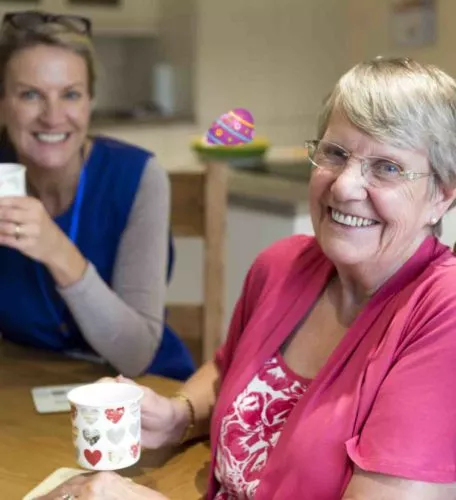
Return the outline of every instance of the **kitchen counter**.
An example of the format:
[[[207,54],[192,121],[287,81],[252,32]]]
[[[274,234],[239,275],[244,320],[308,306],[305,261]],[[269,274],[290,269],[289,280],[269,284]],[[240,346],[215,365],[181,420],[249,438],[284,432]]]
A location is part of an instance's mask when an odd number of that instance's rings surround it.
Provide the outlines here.
[[[283,177],[276,172],[270,172],[262,170],[243,170],[230,168],[228,179],[228,199],[229,205],[282,216],[295,216],[307,210],[308,177],[298,178]],[[203,168],[202,164],[195,162],[183,164],[182,163],[167,165],[166,169],[169,174],[184,172],[188,173],[195,172],[200,172]]]
[[[307,210],[307,194],[308,178],[296,179],[284,178],[266,171],[253,171],[230,168],[228,179],[228,200],[230,205],[272,214],[292,217]],[[203,169],[202,163],[175,164],[165,168],[169,174],[184,172],[188,173],[199,172]]]
[[[239,169],[231,168],[229,174],[229,204],[233,206],[280,216],[291,217],[307,211],[308,168],[303,164],[303,148],[271,148],[267,156],[265,165],[258,169]],[[155,152],[159,162],[169,173],[196,171],[201,171],[203,165],[199,164],[189,146],[191,139],[201,133],[200,128],[188,117],[176,117],[168,119],[159,116],[158,119],[131,120],[117,119],[95,120],[92,125],[93,132],[123,140]]]

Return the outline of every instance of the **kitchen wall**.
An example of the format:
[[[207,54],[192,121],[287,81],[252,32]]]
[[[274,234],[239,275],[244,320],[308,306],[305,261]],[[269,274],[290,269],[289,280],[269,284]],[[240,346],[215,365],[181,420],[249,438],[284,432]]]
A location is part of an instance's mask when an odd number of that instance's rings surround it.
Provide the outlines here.
[[[275,146],[295,145],[314,135],[316,117],[322,100],[340,75],[357,61],[377,55],[401,55],[405,50],[392,46],[389,35],[389,20],[391,1],[365,0],[240,0],[166,0],[163,4],[163,20],[154,56],[158,60],[166,60],[188,69],[193,64],[184,93],[192,101],[196,116],[196,124],[189,135],[185,127],[173,134],[173,141],[164,141],[171,145],[170,160],[179,156],[183,162],[192,157],[185,150],[192,134],[204,132],[215,117],[231,108],[241,106],[249,108],[256,118],[258,135],[267,135]],[[456,38],[452,21],[456,16],[456,2],[452,0],[438,0],[438,37],[436,45],[405,51],[408,55],[423,61],[434,62],[456,76],[456,59],[453,55]],[[153,148],[155,132],[151,131],[145,145]],[[164,163],[168,163],[167,146],[161,149]],[[119,49],[113,44],[113,53]],[[162,137],[162,132],[157,129],[156,133]]]
[[[235,107],[246,107],[252,112],[256,120],[258,134],[267,135],[275,145],[295,145],[314,135],[316,115],[322,100],[346,66],[346,17],[345,0],[229,0],[198,0],[198,33],[197,37],[196,100],[197,117],[202,129],[208,126],[215,117]]]
[[[425,47],[406,49],[395,47],[391,44],[389,29],[390,1],[366,0],[345,0],[347,7],[347,17],[350,23],[347,29],[347,63],[351,65],[359,60],[369,58],[378,55],[406,55],[417,59],[423,62],[437,64],[454,76],[456,76],[456,59],[454,55],[454,49],[456,42],[456,32],[454,28],[454,21],[456,17],[456,2],[452,0],[437,0],[437,39],[435,44]]]
[[[136,130],[129,127],[106,129],[108,133],[126,139],[133,138],[135,142],[158,151],[161,162],[168,166],[192,161],[193,157],[188,148],[189,140],[196,134],[203,134],[217,116],[235,107],[246,107],[254,114],[258,135],[266,135],[276,147],[302,144],[303,140],[314,136],[316,119],[321,102],[346,67],[346,39],[347,31],[345,1],[337,0],[238,0],[166,0],[158,52],[164,59],[183,66],[193,59],[194,63],[193,93],[196,124],[171,128],[147,128],[140,125]]]

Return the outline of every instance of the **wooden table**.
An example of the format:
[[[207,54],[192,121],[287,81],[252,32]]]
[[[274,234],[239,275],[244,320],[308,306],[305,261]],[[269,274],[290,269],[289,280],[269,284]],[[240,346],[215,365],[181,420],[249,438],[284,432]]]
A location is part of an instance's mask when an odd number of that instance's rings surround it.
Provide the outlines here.
[[[0,340],[0,499],[11,500],[21,499],[47,476],[60,467],[78,467],[74,457],[69,413],[47,414],[38,414],[34,408],[30,390],[33,386],[91,382],[103,376],[114,374],[105,366],[92,364],[87,362],[70,360],[57,355],[21,348]],[[180,448],[156,451],[144,450],[139,463],[119,473],[161,492],[173,500],[198,500],[203,498],[206,492],[210,455],[208,442],[201,442]],[[179,382],[154,376],[145,376],[137,379],[141,384],[146,385],[164,395],[172,395],[179,386]]]

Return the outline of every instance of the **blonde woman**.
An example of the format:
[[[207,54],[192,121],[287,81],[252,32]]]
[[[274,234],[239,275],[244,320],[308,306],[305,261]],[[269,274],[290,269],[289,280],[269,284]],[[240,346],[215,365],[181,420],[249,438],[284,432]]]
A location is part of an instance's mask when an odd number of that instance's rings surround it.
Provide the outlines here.
[[[169,185],[167,176],[151,152],[117,141],[88,135],[96,72],[89,20],[81,17],[56,15],[35,11],[25,11],[5,15],[0,33],[0,112],[4,126],[0,141],[0,162],[19,162],[26,166],[27,196],[0,198],[0,331],[4,338],[28,346],[66,352],[72,356],[95,356],[107,362],[120,372],[134,376],[146,371],[185,380],[193,371],[193,363],[182,343],[164,323],[164,304],[167,278],[171,270],[173,257],[169,236]]]

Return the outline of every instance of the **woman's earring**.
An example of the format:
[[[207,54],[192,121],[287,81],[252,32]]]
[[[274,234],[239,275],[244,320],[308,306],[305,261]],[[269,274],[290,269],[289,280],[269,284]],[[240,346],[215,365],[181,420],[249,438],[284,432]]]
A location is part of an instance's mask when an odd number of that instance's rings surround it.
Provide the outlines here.
[[[432,218],[431,216],[430,223],[433,226],[437,224],[438,220],[438,218],[434,216]]]

